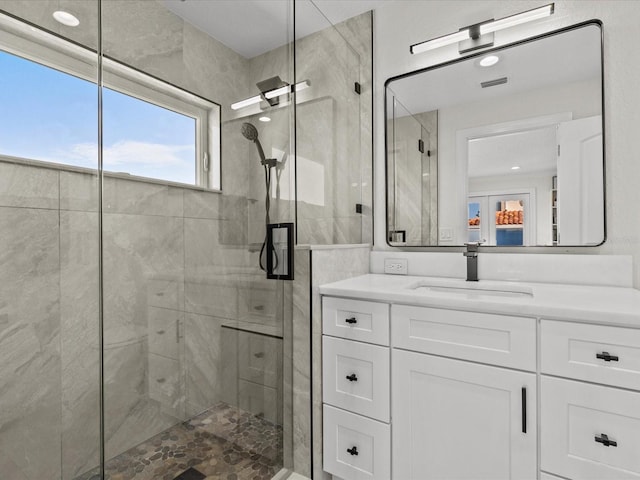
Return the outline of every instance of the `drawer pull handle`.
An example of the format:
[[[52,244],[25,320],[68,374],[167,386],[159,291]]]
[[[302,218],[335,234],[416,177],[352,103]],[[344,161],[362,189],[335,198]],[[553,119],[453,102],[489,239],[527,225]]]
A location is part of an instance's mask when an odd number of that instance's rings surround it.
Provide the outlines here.
[[[352,317],[345,319],[345,322],[349,324],[355,324],[357,323],[357,319],[355,317]]]
[[[608,352],[604,351],[601,353],[597,353],[596,356],[597,359],[601,359],[605,361],[606,362],[615,361],[619,361],[619,357],[614,355],[610,355]]]
[[[259,353],[255,353],[254,356],[256,358],[263,358],[265,356],[264,352],[257,352]]]
[[[348,453],[353,456],[357,456],[359,453],[356,446],[351,447],[353,448],[347,449],[347,451]]]
[[[526,387],[522,387],[521,392],[521,408],[522,412],[521,423],[522,421],[521,427],[522,433],[527,433],[527,391]]]
[[[156,334],[161,335],[165,333],[165,330],[160,330],[156,332],[158,333]]]
[[[346,375],[346,379],[350,381],[351,382],[358,381],[357,375],[353,373],[347,376]]]
[[[611,446],[616,447],[617,447],[617,442],[613,440],[610,440],[606,434],[600,434],[600,436],[595,436],[595,442],[600,443],[607,447]]]
[[[156,382],[161,384],[165,382],[167,380],[164,378],[159,378],[155,380],[158,381]]]

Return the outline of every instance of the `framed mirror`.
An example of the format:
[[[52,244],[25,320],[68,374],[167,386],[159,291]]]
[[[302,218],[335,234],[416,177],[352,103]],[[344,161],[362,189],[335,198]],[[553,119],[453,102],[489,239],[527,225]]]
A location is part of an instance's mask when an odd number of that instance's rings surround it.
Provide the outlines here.
[[[460,246],[467,242],[481,241],[485,246],[597,246],[605,241],[604,141],[602,23],[595,20],[392,78],[385,83],[387,223],[387,241],[390,246]]]

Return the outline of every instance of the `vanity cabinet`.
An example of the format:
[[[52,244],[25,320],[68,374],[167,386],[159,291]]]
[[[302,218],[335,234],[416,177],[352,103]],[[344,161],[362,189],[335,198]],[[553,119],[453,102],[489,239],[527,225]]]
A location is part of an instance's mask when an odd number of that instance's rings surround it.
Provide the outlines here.
[[[437,306],[422,306],[323,296],[323,469],[341,479],[450,480],[508,479],[517,480],[607,480],[640,479],[640,329],[576,318],[547,319],[542,316],[459,310]],[[518,312],[513,306],[504,311]]]
[[[324,297],[323,303],[323,469],[339,478],[358,480],[383,480],[391,478],[390,388],[389,313],[389,304],[338,298]]]
[[[406,480],[483,479],[489,480],[506,479],[536,479],[536,374],[521,372],[412,352],[394,349],[392,358],[393,448],[393,478]]]
[[[541,434],[543,439],[550,439],[541,443],[541,470],[572,479],[616,479],[640,479],[640,329],[557,321],[542,319],[541,324]]]
[[[509,367],[536,372],[536,320],[531,318],[402,305],[393,305],[391,310],[392,342],[392,407],[393,478],[406,480],[483,479],[536,479],[536,374],[504,368]]]

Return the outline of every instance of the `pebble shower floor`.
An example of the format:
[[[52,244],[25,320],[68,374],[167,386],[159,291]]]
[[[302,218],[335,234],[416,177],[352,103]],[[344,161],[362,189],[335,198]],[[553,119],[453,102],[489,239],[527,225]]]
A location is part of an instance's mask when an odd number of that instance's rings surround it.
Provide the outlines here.
[[[270,480],[283,466],[282,427],[262,418],[224,403],[220,403],[188,421],[178,424],[135,447],[107,461],[105,468],[105,480],[173,480],[191,467],[196,470],[207,480]],[[96,469],[77,478],[76,480],[98,480],[99,475]]]

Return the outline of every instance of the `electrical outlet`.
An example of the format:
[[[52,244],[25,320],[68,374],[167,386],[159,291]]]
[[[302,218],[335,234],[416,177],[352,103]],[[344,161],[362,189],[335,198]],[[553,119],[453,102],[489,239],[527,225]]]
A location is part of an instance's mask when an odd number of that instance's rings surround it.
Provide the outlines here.
[[[407,275],[408,271],[408,259],[400,259],[386,258],[384,261],[384,270],[385,274]]]
[[[442,241],[452,241],[453,239],[453,229],[451,228],[440,228],[439,231],[439,240]]]

